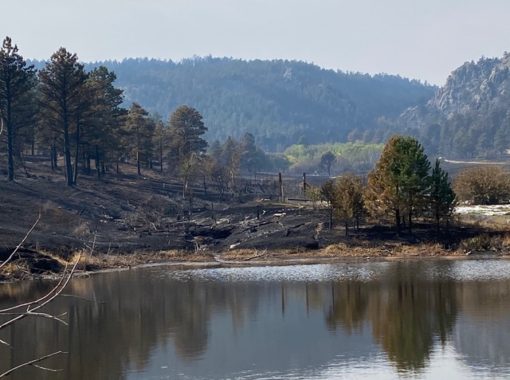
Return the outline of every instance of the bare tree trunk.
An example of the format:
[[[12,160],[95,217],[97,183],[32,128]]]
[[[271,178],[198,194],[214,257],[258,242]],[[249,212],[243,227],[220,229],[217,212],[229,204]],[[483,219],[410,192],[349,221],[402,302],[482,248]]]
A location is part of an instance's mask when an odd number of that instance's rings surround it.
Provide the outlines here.
[[[8,181],[14,181],[14,134],[15,134],[14,130],[14,126],[12,122],[11,99],[10,88],[9,81],[7,81],[6,91],[7,109],[7,117],[6,121],[7,133],[8,157]]]
[[[395,219],[397,231],[397,234],[400,235],[401,224],[400,209],[396,209],[395,212]]]
[[[73,183],[77,185],[78,168],[79,156],[80,148],[79,150],[80,144],[80,122],[78,119],[76,122],[76,132],[75,141],[76,147],[74,165],[74,174]]]
[[[86,158],[86,162],[87,174],[90,175],[91,173],[91,162],[90,153],[87,153]]]
[[[64,148],[65,170],[67,183],[68,187],[73,185],[73,169],[71,159],[70,143],[69,128],[68,114],[66,105],[64,104],[64,111],[63,109],[64,119],[63,127],[64,131]]]
[[[162,139],[161,137],[159,143],[159,148],[160,170],[161,174],[163,171],[163,152]]]
[[[141,167],[139,151],[137,150],[136,154],[137,166],[137,172],[140,177],[141,174]]]
[[[284,200],[283,184],[282,175],[280,171],[279,173],[279,192],[280,202],[283,202]]]
[[[57,168],[57,153],[55,144],[53,143],[51,146],[50,151],[50,155],[51,167],[52,171],[55,171]]]
[[[97,178],[100,179],[101,177],[100,165],[99,148],[97,144],[95,147],[95,167],[97,175]]]
[[[55,146],[51,145],[50,150],[50,156],[51,170],[53,171],[55,170],[54,159],[54,147]]]

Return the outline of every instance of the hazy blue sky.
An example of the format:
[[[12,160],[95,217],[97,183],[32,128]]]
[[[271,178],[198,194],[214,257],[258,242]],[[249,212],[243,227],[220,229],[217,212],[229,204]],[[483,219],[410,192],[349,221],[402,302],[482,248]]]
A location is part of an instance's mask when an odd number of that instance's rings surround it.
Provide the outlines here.
[[[477,59],[481,56],[501,56],[505,50],[510,50],[510,0],[79,0],[0,0],[0,35],[10,35],[19,46],[24,56],[32,58],[47,58],[61,45],[78,54],[83,61],[135,57],[147,57],[179,59],[196,55],[228,56],[242,58],[284,58],[305,60],[328,68],[375,73],[381,72],[392,73],[442,84],[450,72],[465,61]]]

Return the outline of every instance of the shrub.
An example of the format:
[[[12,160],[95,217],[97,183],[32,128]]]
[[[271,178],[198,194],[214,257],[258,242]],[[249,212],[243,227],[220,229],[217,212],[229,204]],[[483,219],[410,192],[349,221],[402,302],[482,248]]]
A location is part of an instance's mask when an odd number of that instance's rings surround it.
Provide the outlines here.
[[[454,189],[460,201],[466,201],[472,204],[492,205],[495,204],[508,203],[510,196],[510,177],[509,173],[498,166],[484,166],[468,168],[458,174],[454,182]]]

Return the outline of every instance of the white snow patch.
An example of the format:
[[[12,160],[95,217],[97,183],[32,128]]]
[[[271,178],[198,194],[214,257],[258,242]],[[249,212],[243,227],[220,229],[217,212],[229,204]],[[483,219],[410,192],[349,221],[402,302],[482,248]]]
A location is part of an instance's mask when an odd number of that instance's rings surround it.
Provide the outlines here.
[[[479,215],[490,216],[505,215],[510,214],[510,205],[474,205],[472,206],[459,206],[455,208],[455,213],[461,215],[474,214]]]

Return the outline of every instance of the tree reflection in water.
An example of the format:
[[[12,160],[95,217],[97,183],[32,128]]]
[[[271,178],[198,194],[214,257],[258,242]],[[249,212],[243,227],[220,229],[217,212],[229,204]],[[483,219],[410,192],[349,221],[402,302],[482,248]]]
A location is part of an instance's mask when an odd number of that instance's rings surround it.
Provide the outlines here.
[[[374,280],[362,281],[354,279],[329,282],[253,281],[241,282],[217,280],[205,281],[174,279],[171,274],[160,269],[112,273],[74,280],[70,290],[72,294],[89,299],[61,298],[52,307],[52,314],[67,312],[70,324],[68,328],[49,321],[27,320],[9,332],[15,350],[0,347],[0,370],[11,365],[56,349],[63,349],[71,353],[63,361],[55,359],[48,365],[65,369],[64,373],[47,375],[30,369],[19,372],[13,379],[32,377],[85,379],[122,377],[127,369],[143,371],[149,366],[155,353],[174,352],[181,362],[197,367],[210,353],[212,333],[220,336],[220,350],[229,345],[232,361],[256,363],[262,367],[267,360],[277,369],[286,360],[294,366],[318,368],[340,356],[357,360],[371,355],[366,338],[370,336],[398,371],[421,371],[426,368],[436,345],[447,342],[464,303],[474,304],[478,302],[488,308],[492,298],[503,312],[497,315],[502,319],[508,309],[508,293],[480,301],[496,284],[472,285],[445,279],[430,279],[427,274],[433,263],[395,263],[385,267],[383,273]],[[0,304],[12,303],[44,293],[49,284],[42,282],[21,283],[0,287]],[[222,363],[226,372],[236,366],[231,363]],[[259,356],[247,358],[243,356],[243,351]],[[440,268],[453,264],[442,262]],[[318,343],[312,348],[307,348],[312,343]],[[481,287],[489,290],[476,291]]]
[[[366,323],[370,324],[375,341],[381,345],[388,357],[400,371],[419,370],[425,367],[437,338],[443,345],[452,331],[457,315],[457,305],[454,281],[430,281],[422,271],[423,267],[414,265],[410,271],[406,263],[397,263],[388,270],[380,281],[366,283],[357,281],[336,283],[331,285],[334,297],[326,318],[328,324],[332,329],[339,325],[348,332],[359,329]]]

